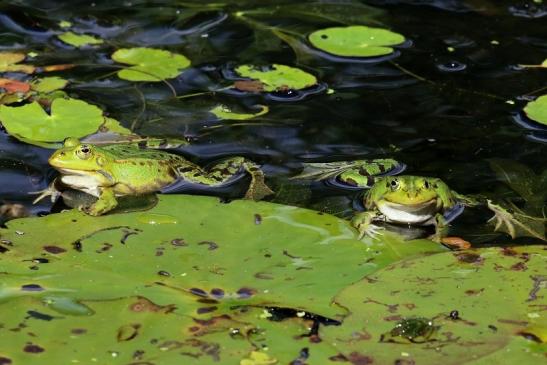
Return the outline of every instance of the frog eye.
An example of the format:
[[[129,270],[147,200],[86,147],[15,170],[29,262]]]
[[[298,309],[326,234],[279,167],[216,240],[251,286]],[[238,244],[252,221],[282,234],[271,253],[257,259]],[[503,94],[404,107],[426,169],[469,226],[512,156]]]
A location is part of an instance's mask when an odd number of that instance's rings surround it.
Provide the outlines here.
[[[429,189],[431,186],[427,180],[425,180],[423,185],[425,189]]]
[[[392,181],[391,179],[390,186],[392,190],[397,190],[399,187],[399,181],[395,179],[393,179]]]
[[[76,151],[77,156],[81,159],[88,159],[91,155],[91,148],[87,145],[81,145]]]

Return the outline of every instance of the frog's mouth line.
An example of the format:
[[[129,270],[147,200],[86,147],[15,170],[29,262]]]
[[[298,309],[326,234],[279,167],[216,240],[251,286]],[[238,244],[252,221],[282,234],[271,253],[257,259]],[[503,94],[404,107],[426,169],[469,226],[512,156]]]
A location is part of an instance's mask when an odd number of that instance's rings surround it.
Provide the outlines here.
[[[105,171],[103,170],[76,170],[64,168],[56,167],[56,169],[64,175],[77,176],[86,176],[90,174],[91,173],[98,173],[100,174],[110,181],[114,180],[112,176]]]
[[[432,198],[432,199],[420,203],[412,204],[404,204],[392,202],[386,199],[384,199],[384,204],[388,204],[391,208],[406,211],[408,212],[419,211],[423,209],[428,209],[437,205],[437,198]]]

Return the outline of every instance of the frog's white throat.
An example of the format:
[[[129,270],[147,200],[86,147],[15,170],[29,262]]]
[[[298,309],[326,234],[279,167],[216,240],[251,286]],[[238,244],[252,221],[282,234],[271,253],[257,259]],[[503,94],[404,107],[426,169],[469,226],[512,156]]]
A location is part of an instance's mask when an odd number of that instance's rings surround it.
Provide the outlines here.
[[[387,222],[410,224],[411,225],[428,225],[433,223],[434,216],[438,212],[437,203],[437,199],[432,199],[422,204],[408,205],[395,203],[384,200],[377,203],[377,206],[380,212],[384,215]]]
[[[106,176],[99,171],[97,171],[99,175],[89,171],[74,170],[62,168],[58,168],[56,169],[62,173],[61,179],[62,183],[74,189],[82,191],[97,197],[100,195],[100,187],[105,187],[104,178],[110,179],[112,178],[110,175]]]

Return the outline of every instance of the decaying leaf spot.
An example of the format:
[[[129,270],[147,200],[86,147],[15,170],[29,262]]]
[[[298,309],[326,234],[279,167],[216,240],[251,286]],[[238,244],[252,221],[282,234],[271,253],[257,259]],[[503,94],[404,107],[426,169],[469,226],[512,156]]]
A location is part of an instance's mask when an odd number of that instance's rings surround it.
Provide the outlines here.
[[[66,252],[66,251],[64,248],[52,245],[47,245],[49,246],[44,246],[43,249],[47,252],[53,254],[58,254]]]
[[[261,82],[257,80],[238,80],[234,82],[234,87],[239,90],[244,91],[255,93],[258,93],[264,91],[264,84]]]
[[[465,240],[460,237],[445,237],[441,239],[441,243],[454,249],[462,250],[471,248],[471,243]]]
[[[137,301],[130,305],[129,309],[134,312],[158,312],[167,314],[173,312],[176,308],[176,306],[172,304],[162,306],[154,303],[146,298],[140,296]]]
[[[249,298],[256,294],[256,290],[255,290],[251,288],[242,287],[244,288],[240,288],[237,292],[237,296],[238,294],[239,298],[244,299]]]
[[[45,351],[45,349],[38,345],[30,343],[27,343],[23,349],[24,352],[29,353],[34,353],[32,354],[40,353]]]
[[[44,289],[44,288],[37,284],[26,284],[25,286],[24,284],[21,288],[22,291],[30,291],[34,292],[43,291]]]
[[[210,241],[202,241],[197,244],[199,245],[208,245],[208,250],[215,250],[219,247],[217,243]]]
[[[128,324],[130,325],[125,325],[119,328],[117,334],[117,341],[119,342],[123,342],[132,340],[138,336],[141,325],[139,324]]]
[[[27,93],[30,89],[30,85],[29,83],[11,79],[1,78],[0,79],[0,88],[4,89],[7,93]]]
[[[460,262],[474,264],[481,264],[484,262],[484,258],[481,257],[481,255],[474,253],[468,252],[465,252],[461,253],[455,253],[455,256]]]

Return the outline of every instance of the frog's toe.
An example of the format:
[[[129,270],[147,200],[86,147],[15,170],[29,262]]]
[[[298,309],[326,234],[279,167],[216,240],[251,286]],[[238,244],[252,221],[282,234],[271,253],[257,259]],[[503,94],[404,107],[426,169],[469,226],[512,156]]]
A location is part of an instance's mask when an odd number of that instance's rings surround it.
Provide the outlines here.
[[[357,227],[358,231],[359,231],[359,235],[358,239],[360,240],[364,237],[367,236],[373,239],[377,239],[384,233],[381,231],[385,230],[385,228],[372,224],[367,224],[365,225],[361,225]]]

